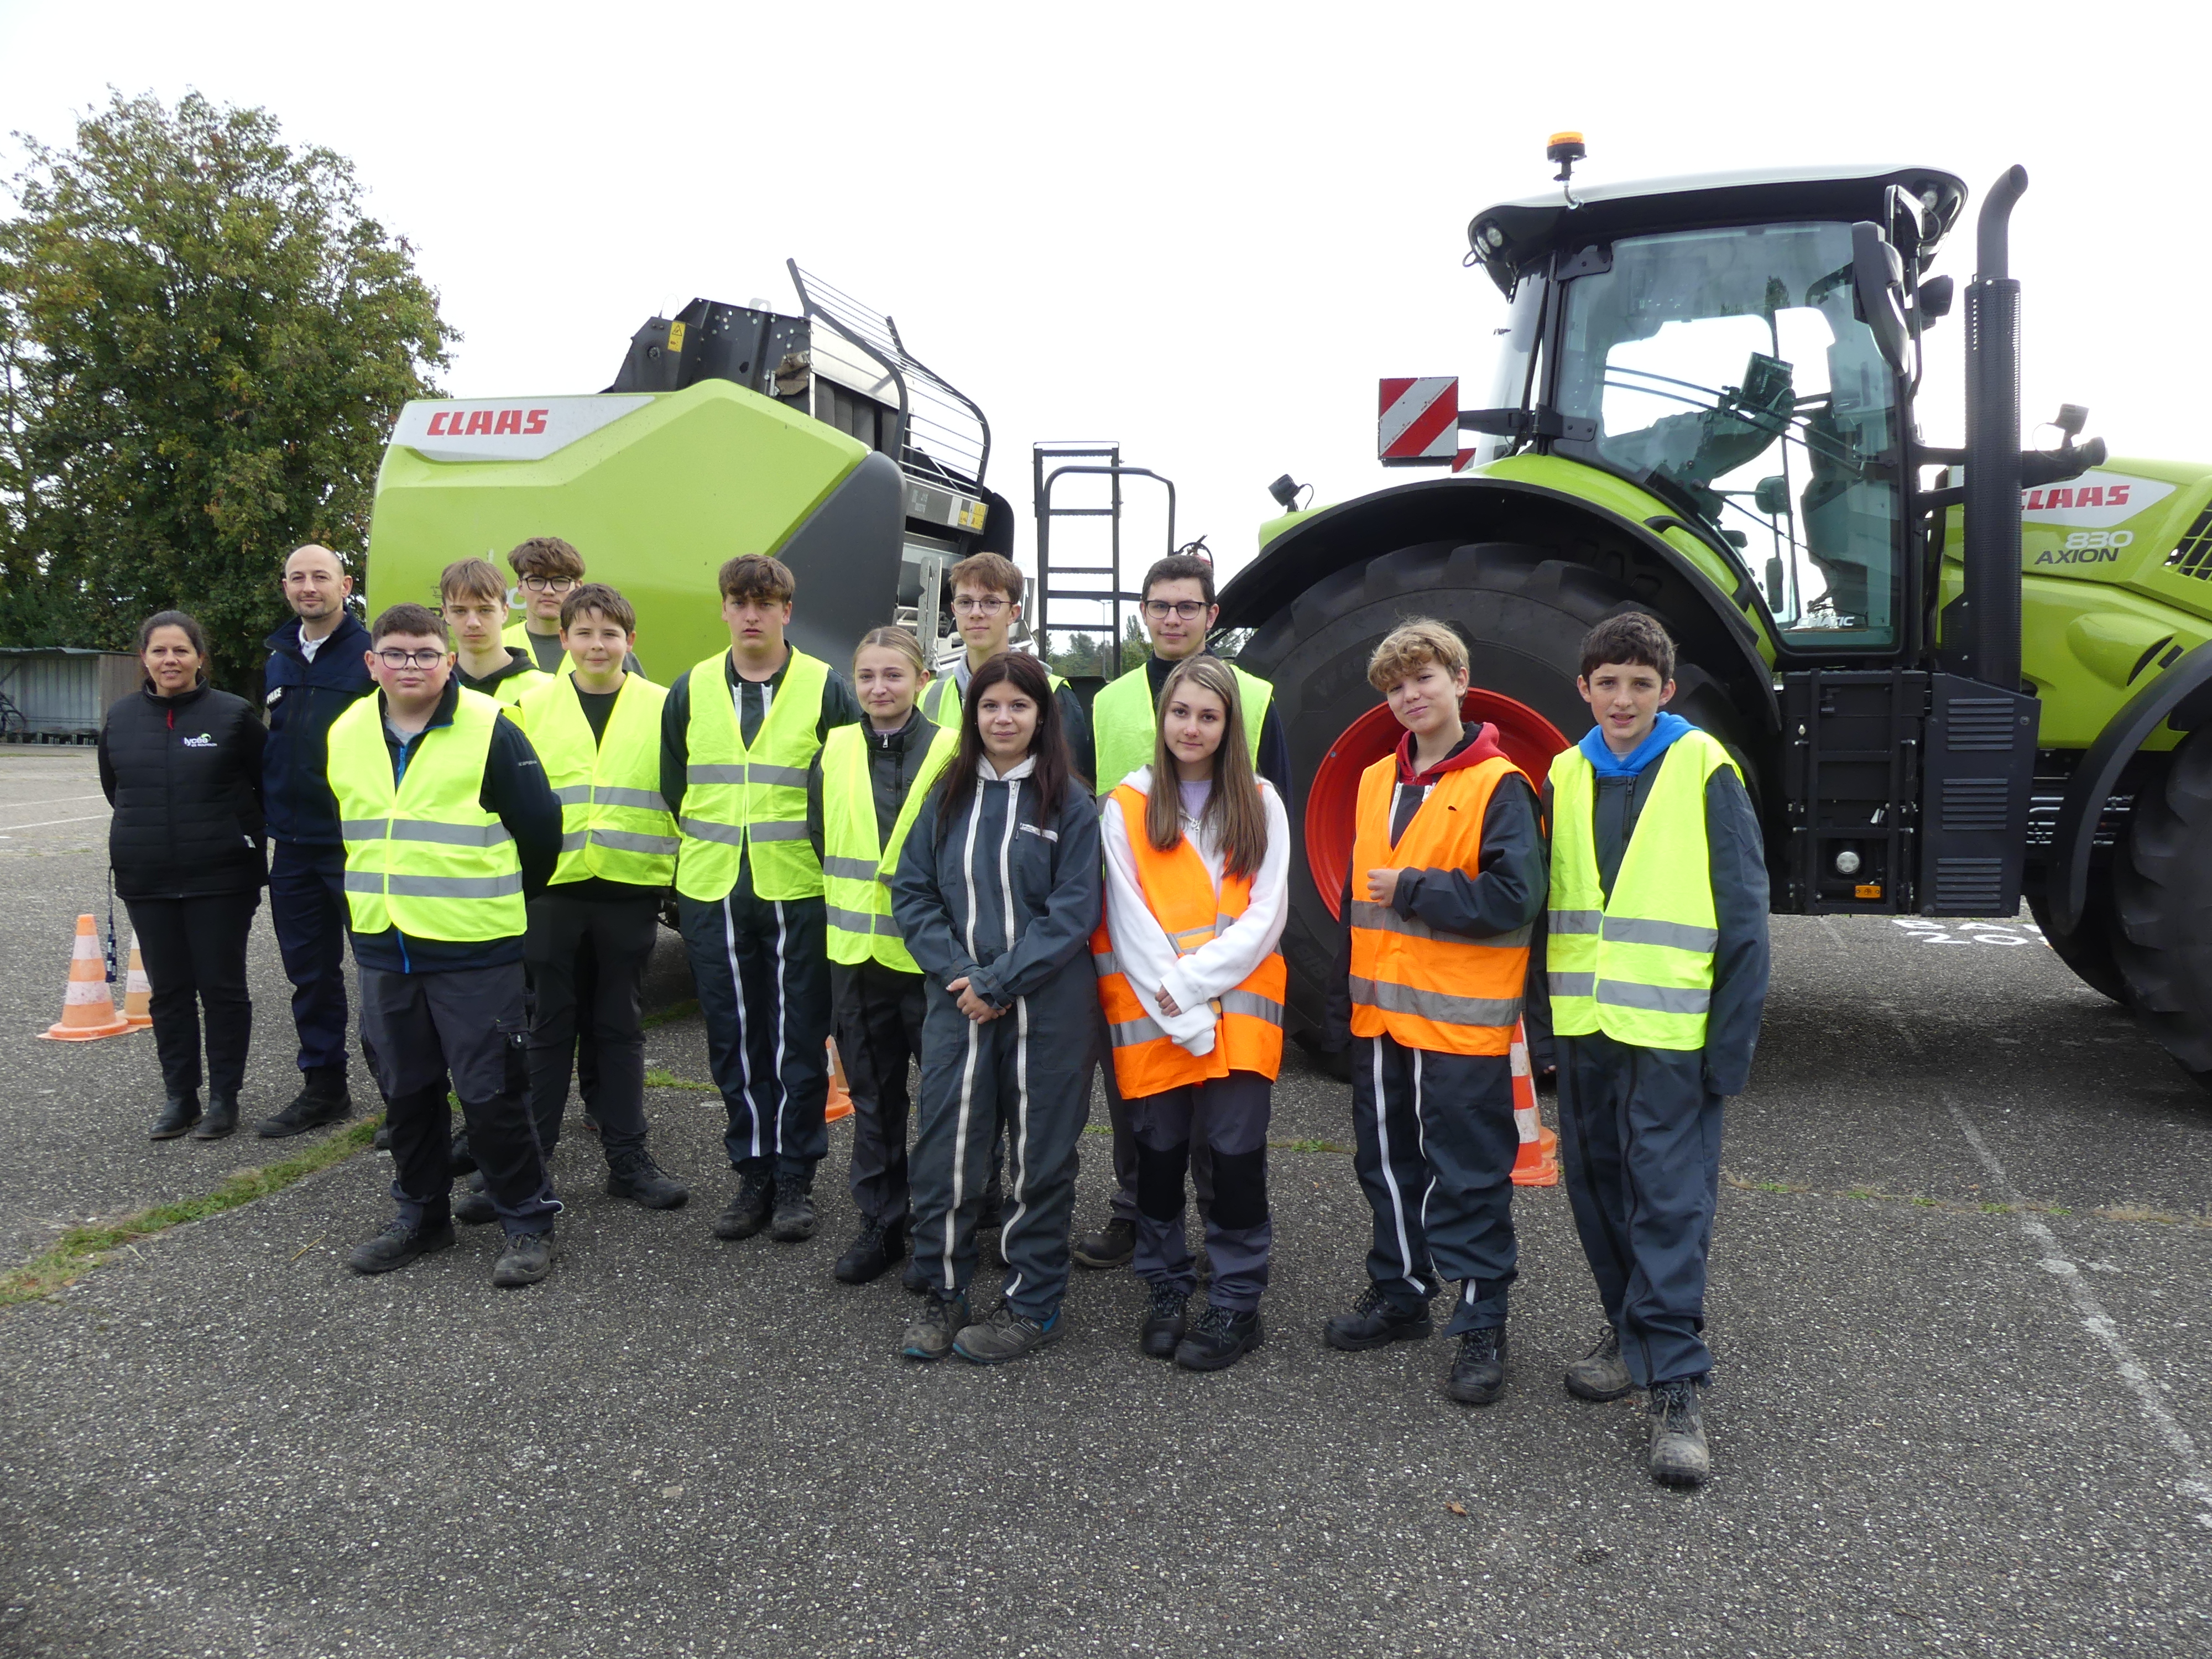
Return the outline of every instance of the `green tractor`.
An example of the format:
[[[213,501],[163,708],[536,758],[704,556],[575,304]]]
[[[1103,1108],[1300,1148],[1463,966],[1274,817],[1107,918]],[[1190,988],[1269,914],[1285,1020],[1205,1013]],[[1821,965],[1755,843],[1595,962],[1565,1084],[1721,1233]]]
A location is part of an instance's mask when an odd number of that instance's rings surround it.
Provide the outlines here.
[[[2007,274],[2007,225],[2027,176],[2009,171],[1981,205],[1974,280],[1965,289],[1967,442],[1951,449],[1925,441],[1915,416],[1924,336],[1954,309],[1954,281],[1929,269],[1966,203],[1962,181],[1934,167],[1767,171],[1577,190],[1577,138],[1559,137],[1559,193],[1485,209],[1470,223],[1471,258],[1510,301],[1487,406],[1462,410],[1452,380],[1384,382],[1382,458],[1453,471],[1273,521],[1223,595],[1220,623],[1246,666],[1273,679],[1305,801],[1296,819],[1306,868],[1284,942],[1299,1021],[1317,1018],[1352,834],[1355,779],[1397,736],[1364,672],[1372,646],[1404,614],[1434,614],[1464,633],[1474,659],[1470,705],[1534,777],[1589,720],[1575,689],[1577,640],[1593,622],[1627,607],[1662,617],[1681,646],[1675,709],[1721,738],[1736,757],[1764,822],[1776,913],[2014,918],[2024,898],[2057,952],[2089,986],[2125,1005],[2197,1081],[2212,1087],[2212,467],[2108,459],[2069,405],[2057,449],[2021,451],[2016,283]]]

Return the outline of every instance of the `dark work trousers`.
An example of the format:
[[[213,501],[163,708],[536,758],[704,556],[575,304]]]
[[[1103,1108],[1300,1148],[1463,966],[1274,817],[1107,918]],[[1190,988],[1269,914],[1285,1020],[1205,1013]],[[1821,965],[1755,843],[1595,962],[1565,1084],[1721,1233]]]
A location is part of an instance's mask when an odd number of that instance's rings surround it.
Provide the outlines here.
[[[251,1035],[252,1007],[246,977],[247,941],[261,893],[250,890],[234,893],[179,898],[128,898],[125,902],[150,988],[149,1006],[157,1056],[167,1092],[175,1096],[198,1090],[203,1080],[201,1050],[203,1014],[205,1026],[206,1079],[214,1096],[234,1097],[242,1085]]]
[[[933,985],[927,990],[919,1121],[911,1167],[915,1259],[939,1293],[966,1292],[975,1267],[977,1224],[989,1175],[994,1137],[1003,1132],[1006,1168],[1001,1251],[1008,1265],[1003,1295],[1017,1312],[1043,1322],[1057,1314],[1069,1274],[1069,1220],[1094,1054],[1092,1039],[1095,977],[1087,960],[1079,960],[1079,974],[1064,973],[1036,996],[1018,998],[1006,1013],[978,1025],[960,1012],[955,997]]]
[[[658,893],[642,890],[635,900],[589,900],[564,897],[556,885],[529,902],[524,957],[534,1000],[529,1043],[530,1099],[539,1145],[549,1159],[557,1144],[580,1037],[594,1035],[600,1067],[593,1115],[600,1124],[603,1149],[608,1155],[645,1147],[643,1037],[641,1019],[642,982],[658,932]],[[587,980],[578,964],[589,953],[592,970]]]
[[[294,988],[291,1008],[298,1043],[297,1065],[301,1070],[347,1066],[347,996],[343,970],[348,915],[343,888],[344,854],[342,845],[305,844],[278,840],[273,842],[269,882],[271,916],[285,972]]]
[[[1116,1183],[1109,1210],[1114,1218],[1136,1224],[1140,1211],[1138,1200],[1139,1143],[1132,1126],[1127,1105],[1120,1093],[1111,1060],[1111,1044],[1102,1006],[1096,1040],[1103,1059],[1099,1069],[1112,1134],[1113,1167]],[[1212,1144],[1194,1127],[1191,1139],[1190,1177],[1201,1218],[1210,1214],[1214,1195]]]
[[[1462,1293],[1446,1335],[1504,1324],[1509,1288],[1516,1276],[1516,1242],[1510,1214],[1511,1173],[1518,1152],[1509,1056],[1458,1055],[1403,1046],[1387,1035],[1353,1041],[1352,1067],[1356,1170],[1372,1211],[1374,1231],[1366,1266],[1372,1281],[1395,1304],[1405,1309],[1421,1305],[1438,1278],[1461,1283]]]
[[[1233,1070],[1225,1077],[1127,1102],[1127,1110],[1140,1151],[1133,1271],[1148,1283],[1187,1297],[1196,1288],[1194,1261],[1185,1240],[1185,1169],[1200,1146],[1211,1147],[1213,1179],[1212,1203],[1205,1218],[1205,1234],[1212,1266],[1211,1302],[1241,1313],[1255,1310],[1268,1280],[1273,1231],[1266,1186],[1267,1133],[1271,1116],[1273,1080],[1255,1073]]]
[[[1705,1377],[1712,1358],[1702,1336],[1709,1249],[1719,1179],[1723,1100],[1704,1087],[1703,1052],[1650,1049],[1593,1035],[1559,1037],[1559,1109],[1565,1182],[1576,1224],[1607,1319],[1620,1334],[1622,1356],[1637,1386]]]
[[[603,1120],[599,1109],[601,1094],[601,1058],[597,1026],[587,1019],[578,1024],[574,1059],[575,1081],[586,1115],[596,1124]],[[587,933],[581,941],[573,964],[574,1000],[578,1008],[596,1006],[599,961],[594,939]],[[640,990],[641,996],[643,968],[640,969]]]
[[[361,968],[362,1019],[386,1105],[396,1172],[392,1190],[401,1219],[413,1224],[441,1223],[450,1216],[450,1122],[447,1078],[460,1100],[471,1152],[507,1231],[548,1232],[559,1209],[530,1118],[527,1100],[527,1024],[522,965],[517,963],[494,967],[425,974],[399,974]]]
[[[925,1008],[925,976],[870,960],[856,964],[830,964],[836,1037],[854,1107],[854,1134],[849,1180],[854,1201],[864,1222],[881,1226],[905,1224],[909,1208],[908,1139],[909,1063],[921,1057]]]
[[[728,1112],[725,1146],[732,1167],[758,1169],[780,1179],[806,1179],[826,1152],[827,1043],[831,1021],[824,901],[819,896],[785,901],[761,900],[742,884],[720,902],[680,898],[681,921],[708,1034],[710,1066]]]

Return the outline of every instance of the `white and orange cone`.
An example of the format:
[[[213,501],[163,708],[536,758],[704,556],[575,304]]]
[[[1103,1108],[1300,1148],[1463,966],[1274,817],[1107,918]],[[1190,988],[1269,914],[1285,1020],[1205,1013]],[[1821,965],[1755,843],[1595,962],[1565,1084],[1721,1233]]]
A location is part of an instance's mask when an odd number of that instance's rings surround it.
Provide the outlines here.
[[[115,1008],[108,985],[94,916],[87,913],[78,918],[62,1018],[40,1035],[46,1038],[66,1041],[89,1041],[123,1034],[132,1029],[127,1018]]]
[[[124,1015],[131,1030],[149,1029],[152,1023],[150,1013],[150,984],[143,968],[140,948],[136,939],[134,930],[126,978]]]
[[[852,1115],[854,1109],[840,1055],[834,1037],[827,1040],[827,1049],[830,1079],[824,1122],[834,1122]]]
[[[1555,1186],[1562,1180],[1556,1133],[1542,1124],[1522,1022],[1517,1021],[1510,1048],[1515,1115],[1520,1144],[1511,1180],[1518,1186]]]

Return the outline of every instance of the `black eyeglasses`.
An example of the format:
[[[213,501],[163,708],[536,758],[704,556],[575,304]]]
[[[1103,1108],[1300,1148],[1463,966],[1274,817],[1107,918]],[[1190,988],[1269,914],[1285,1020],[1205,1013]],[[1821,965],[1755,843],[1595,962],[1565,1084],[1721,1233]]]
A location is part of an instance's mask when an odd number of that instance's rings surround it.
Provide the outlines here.
[[[530,591],[545,592],[567,592],[580,584],[572,578],[532,575],[522,578],[522,586]]]
[[[427,667],[443,661],[447,653],[443,650],[408,651],[393,648],[380,648],[376,654],[386,667],[396,670],[414,667]]]
[[[1143,609],[1147,616],[1157,621],[1164,621],[1171,615],[1181,620],[1188,621],[1198,618],[1206,608],[1203,602],[1188,600],[1172,602],[1147,600],[1144,602]]]

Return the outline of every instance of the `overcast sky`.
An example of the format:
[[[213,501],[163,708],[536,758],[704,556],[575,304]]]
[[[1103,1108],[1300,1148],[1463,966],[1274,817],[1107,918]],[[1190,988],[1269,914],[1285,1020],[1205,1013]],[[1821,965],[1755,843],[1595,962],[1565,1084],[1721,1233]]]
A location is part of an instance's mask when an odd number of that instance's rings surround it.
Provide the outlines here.
[[[353,159],[375,216],[410,240],[462,339],[446,386],[459,396],[595,391],[610,380],[637,325],[696,295],[793,307],[786,256],[896,316],[911,349],[981,404],[995,432],[990,481],[1028,520],[1032,441],[1101,436],[1177,482],[1182,538],[1204,532],[1226,569],[1249,557],[1273,477],[1286,470],[1334,500],[1394,480],[1373,463],[1377,376],[1460,373],[1477,404],[1501,302],[1486,276],[1462,266],[1468,220],[1486,204],[1552,189],[1542,147],[1556,128],[1585,131],[1593,182],[1788,163],[1916,162],[1960,173],[1975,193],[2014,161],[2033,180],[2015,222],[2030,419],[2081,402],[2118,455],[2212,459],[2206,400],[2205,31],[2173,7],[1650,5],[764,5],[341,7],[0,2],[0,126],[58,143],[110,88],[267,106],[295,142],[325,143]],[[1956,388],[1958,315],[1931,337],[1936,384]],[[1937,269],[1971,276],[1971,235],[1953,240]],[[1956,407],[1929,412],[1929,439],[1957,441]],[[1138,553],[1165,535],[1158,521],[1131,528]]]

